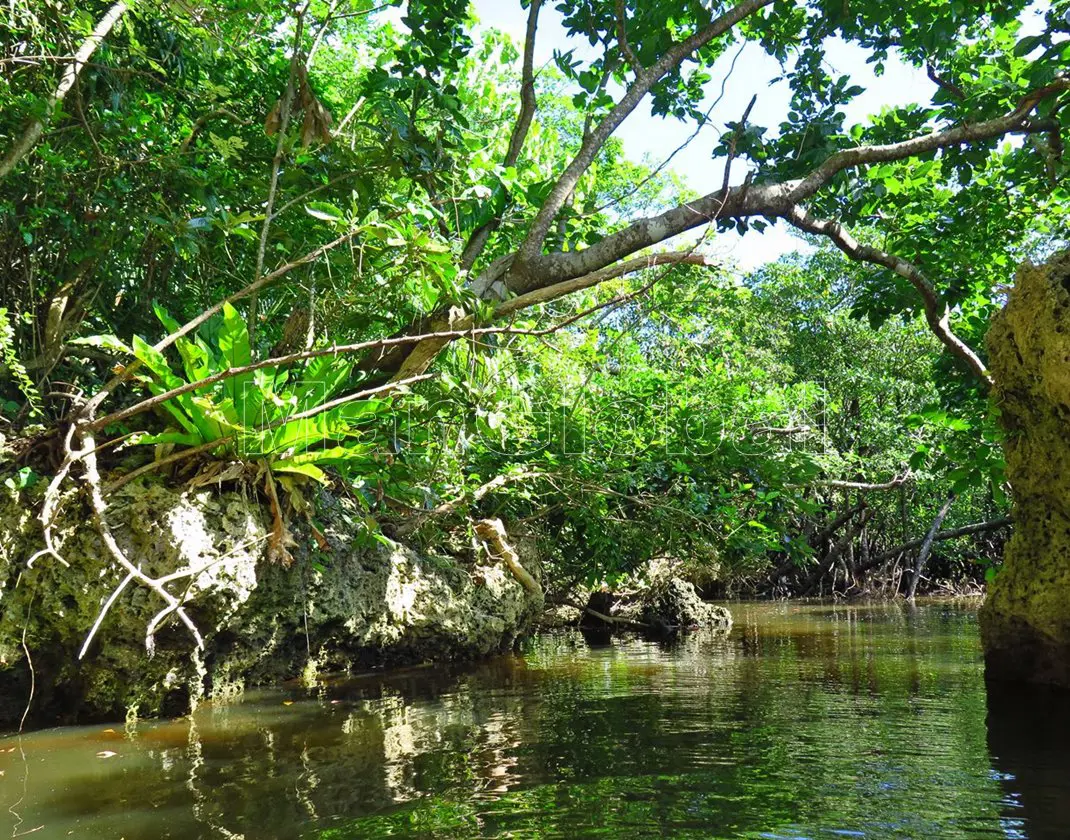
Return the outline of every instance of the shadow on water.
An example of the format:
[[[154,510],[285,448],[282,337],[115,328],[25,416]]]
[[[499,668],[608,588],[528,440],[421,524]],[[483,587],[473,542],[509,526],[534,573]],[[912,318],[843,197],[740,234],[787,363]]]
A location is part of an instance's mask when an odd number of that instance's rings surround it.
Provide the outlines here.
[[[1001,782],[1004,792],[1008,837],[1016,831],[1029,838],[1070,838],[1070,691],[1041,686],[1024,686],[991,681],[987,684],[988,696],[987,732],[993,770]]]
[[[36,838],[81,837],[353,840],[380,837],[641,838],[800,837],[1048,837],[1069,823],[1070,779],[1066,772],[1068,727],[1056,701],[1036,710],[1017,693],[1004,702],[986,699],[974,609],[928,604],[912,610],[899,605],[737,604],[731,637],[694,632],[667,643],[624,637],[589,639],[575,632],[537,638],[523,653],[469,666],[422,668],[333,682],[311,693],[295,688],[249,694],[241,704],[202,709],[191,719],[123,726],[55,729],[24,737],[25,764],[10,739],[0,740],[0,814],[17,799],[18,829]]]

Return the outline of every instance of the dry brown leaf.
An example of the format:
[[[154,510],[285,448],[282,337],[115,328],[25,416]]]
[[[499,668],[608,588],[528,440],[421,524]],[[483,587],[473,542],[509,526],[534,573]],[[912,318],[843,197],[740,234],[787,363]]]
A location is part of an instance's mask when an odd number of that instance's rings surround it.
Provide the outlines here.
[[[278,133],[281,123],[281,98],[277,100],[265,119],[264,128],[266,134],[270,137]]]

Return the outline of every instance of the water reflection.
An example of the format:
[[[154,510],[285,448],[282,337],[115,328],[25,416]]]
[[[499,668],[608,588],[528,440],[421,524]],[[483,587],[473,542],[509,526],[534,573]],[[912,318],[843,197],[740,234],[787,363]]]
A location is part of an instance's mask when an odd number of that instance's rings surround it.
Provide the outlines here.
[[[988,741],[994,777],[1000,781],[1004,794],[1004,814],[1008,837],[1063,838],[1070,836],[1070,693],[1042,686],[1023,687],[994,682],[988,685]]]
[[[328,685],[311,694],[296,689],[249,695],[243,704],[203,709],[191,720],[113,727],[50,730],[23,738],[24,762],[13,738],[0,741],[4,808],[17,801],[18,833],[41,827],[31,836],[155,838],[576,837],[1063,837],[1070,822],[1070,722],[1058,697],[1022,715],[1021,696],[992,704],[986,730],[986,700],[973,610],[945,607],[787,605],[737,605],[732,636],[693,634],[668,645],[624,638],[591,646],[578,634],[544,636],[522,654],[466,668],[426,668]]]

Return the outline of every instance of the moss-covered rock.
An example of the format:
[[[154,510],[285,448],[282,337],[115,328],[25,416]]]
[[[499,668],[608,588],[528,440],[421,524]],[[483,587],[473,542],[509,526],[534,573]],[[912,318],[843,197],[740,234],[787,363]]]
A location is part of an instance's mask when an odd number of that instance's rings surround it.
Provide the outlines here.
[[[1070,685],[1070,252],[1064,252],[1042,266],[1022,265],[1004,311],[994,319],[987,338],[992,372],[996,383],[995,397],[1007,435],[1006,448],[1007,473],[1014,492],[1014,532],[1007,546],[1004,566],[991,587],[980,617],[988,677]]]
[[[590,627],[604,623],[596,614],[601,614],[619,622],[618,626],[635,629],[644,628],[656,632],[672,632],[683,629],[698,628],[711,628],[727,632],[731,629],[732,621],[731,614],[726,608],[703,601],[693,583],[677,575],[677,564],[666,559],[651,562],[641,578],[637,578],[635,587],[622,591],[598,590],[590,594],[587,605],[589,612],[582,618]]]
[[[471,658],[510,648],[542,606],[499,564],[487,559],[463,566],[451,558],[420,555],[400,545],[368,541],[360,513],[344,501],[324,495],[317,511],[322,540],[299,532],[294,566],[286,568],[262,560],[269,518],[256,500],[235,491],[201,490],[182,492],[157,484],[130,483],[110,499],[109,523],[129,558],[153,577],[181,571],[195,572],[169,584],[176,596],[189,589],[188,611],[206,640],[203,653],[195,655],[189,631],[172,619],[156,634],[155,653],[150,658],[145,647],[146,626],[165,605],[152,591],[132,583],[118,598],[83,660],[77,654],[104,601],[125,577],[103,546],[80,494],[69,493],[57,529],[59,548],[70,567],[42,557],[30,569],[26,562],[43,544],[34,498],[8,493],[0,500],[0,723],[18,721],[28,696],[31,661],[35,680],[34,719],[63,721],[121,717],[133,708],[143,715],[182,713],[201,697],[226,697],[249,686],[295,677],[444,658]],[[533,557],[524,557],[525,566],[538,573]]]

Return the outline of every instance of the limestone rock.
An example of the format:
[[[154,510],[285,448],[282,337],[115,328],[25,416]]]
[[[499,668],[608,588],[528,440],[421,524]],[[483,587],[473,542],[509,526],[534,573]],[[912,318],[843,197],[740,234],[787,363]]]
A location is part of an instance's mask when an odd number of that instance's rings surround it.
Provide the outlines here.
[[[192,573],[170,584],[175,595],[189,588],[188,611],[207,642],[202,655],[192,656],[192,638],[177,620],[169,622],[157,633],[155,656],[148,657],[144,642],[147,623],[165,605],[153,592],[132,584],[119,597],[82,662],[76,656],[102,604],[124,576],[103,547],[84,501],[74,491],[67,497],[57,531],[60,550],[71,568],[45,557],[27,569],[26,560],[43,544],[33,498],[5,491],[0,501],[0,725],[19,720],[29,691],[29,671],[22,633],[34,667],[36,697],[31,715],[44,722],[120,717],[135,707],[141,715],[180,714],[201,697],[226,697],[251,686],[318,672],[349,671],[442,658],[471,658],[510,648],[543,606],[499,563],[462,567],[453,558],[421,555],[401,545],[376,543],[362,528],[363,515],[346,502],[324,495],[317,510],[328,550],[293,521],[299,545],[289,569],[261,559],[270,524],[258,501],[237,492],[204,489],[182,492],[157,483],[129,483],[110,500],[109,521],[122,548],[153,577],[184,570]],[[538,574],[536,559],[524,556],[524,567]]]
[[[1005,445],[1007,473],[1014,495],[1014,532],[1006,548],[1005,564],[992,585],[981,613],[981,626],[986,658],[986,674],[991,678],[1053,683],[1070,686],[1070,252],[1063,252],[1041,267],[1025,264],[1020,268],[1006,308],[994,320],[987,338],[992,372],[996,383],[995,399],[1007,437]]]

